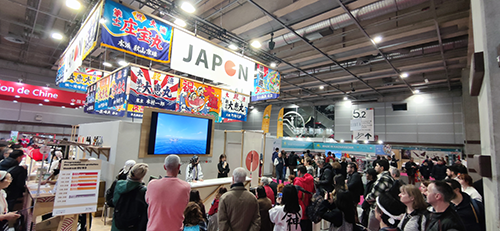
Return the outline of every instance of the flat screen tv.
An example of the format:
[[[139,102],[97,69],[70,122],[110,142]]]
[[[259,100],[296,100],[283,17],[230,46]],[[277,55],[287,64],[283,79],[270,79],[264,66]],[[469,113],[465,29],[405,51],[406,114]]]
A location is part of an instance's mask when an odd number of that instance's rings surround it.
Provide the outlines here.
[[[158,109],[146,108],[144,111],[141,136],[141,148],[139,157],[152,157],[160,155],[168,155],[172,154],[181,155],[189,155],[212,156],[213,129],[214,123],[213,117],[198,115],[181,113]]]

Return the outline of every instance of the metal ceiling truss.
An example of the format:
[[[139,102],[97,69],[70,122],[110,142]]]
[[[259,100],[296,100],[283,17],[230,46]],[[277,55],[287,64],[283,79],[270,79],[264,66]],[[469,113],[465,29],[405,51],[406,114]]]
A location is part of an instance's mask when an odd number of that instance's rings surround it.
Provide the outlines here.
[[[437,14],[435,8],[435,2],[436,1],[432,0],[430,2],[431,11],[433,12],[433,16],[436,29],[436,31],[439,43],[440,51],[443,63],[443,65],[445,69],[448,86],[448,89],[451,91],[450,75],[449,74],[447,65],[446,60],[444,55],[443,40],[442,42],[441,32],[438,21],[437,20]]]

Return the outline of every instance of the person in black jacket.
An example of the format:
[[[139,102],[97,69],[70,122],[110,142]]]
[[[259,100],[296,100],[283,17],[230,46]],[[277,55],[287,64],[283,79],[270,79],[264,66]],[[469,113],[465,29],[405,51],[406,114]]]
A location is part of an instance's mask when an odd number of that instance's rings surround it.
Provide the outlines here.
[[[283,173],[284,167],[284,162],[283,153],[284,153],[283,151],[279,153],[277,158],[275,159],[274,163],[276,171],[276,178],[278,183],[280,183],[280,179],[283,183],[284,181],[284,171]]]
[[[364,190],[364,198],[366,198],[367,194],[371,192],[374,184],[377,179],[377,173],[375,169],[373,168],[367,168],[366,173],[367,183]],[[368,225],[368,221],[370,209],[370,204],[365,200],[364,200],[361,206],[363,210],[361,220],[362,225],[366,227]]]
[[[414,161],[413,157],[412,159],[411,157],[410,159],[405,165],[406,172],[408,177],[409,184],[415,185],[415,177],[418,167]]]
[[[332,192],[333,190],[333,169],[331,165],[327,163],[325,163],[325,159],[323,158],[318,158],[317,162],[320,169],[320,174],[319,178],[317,182],[317,185],[323,196],[324,191],[325,192]]]
[[[431,172],[431,176],[435,178],[437,180],[443,180],[445,179],[447,175],[446,172],[447,168],[445,165],[443,160],[439,160],[436,165],[434,165]]]
[[[485,227],[484,207],[481,202],[473,199],[466,193],[462,192],[461,188],[461,184],[457,181],[452,179],[448,179],[444,181],[449,184],[453,189],[455,194],[455,198],[451,202],[455,205],[454,209],[460,217],[464,224],[466,230],[470,230],[485,231]]]
[[[324,219],[332,223],[330,225],[330,230],[334,227],[340,230],[352,230],[352,226],[356,223],[355,218],[356,214],[355,209],[352,205],[351,201],[353,201],[352,193],[347,191],[345,187],[345,178],[340,174],[335,177],[335,190],[331,193],[325,194],[325,200],[321,204],[319,208],[318,214]]]
[[[295,153],[295,152],[292,151],[289,156],[288,159],[288,165],[290,173],[288,174],[296,176],[296,172],[295,171],[297,167],[298,163],[297,162],[299,158]]]
[[[426,231],[445,231],[449,230],[458,231],[464,231],[466,230],[462,221],[460,217],[454,209],[450,202],[455,196],[452,187],[443,181],[434,181],[428,185],[427,202],[433,207],[434,211],[430,215],[428,219]]]
[[[0,170],[6,171],[10,173],[12,177],[12,182],[7,189],[4,190],[7,192],[7,199],[9,210],[12,211],[16,202],[18,198],[22,198],[25,190],[25,184],[27,175],[27,171],[25,167],[19,165],[23,158],[24,154],[22,150],[14,150],[9,156],[9,157],[0,162]]]
[[[226,161],[226,156],[225,154],[221,154],[219,158],[219,162],[217,166],[218,168],[218,174],[217,178],[229,177],[228,176],[228,174],[230,170],[229,167],[228,163]]]
[[[422,176],[425,180],[429,180],[430,175],[431,173],[431,169],[427,161],[424,161],[420,167],[419,170]]]
[[[364,190],[363,183],[361,178],[361,174],[358,171],[357,165],[355,163],[351,162],[347,164],[347,185],[348,191],[352,193],[353,195],[353,199],[354,205],[358,204],[360,201],[360,196],[363,195]]]

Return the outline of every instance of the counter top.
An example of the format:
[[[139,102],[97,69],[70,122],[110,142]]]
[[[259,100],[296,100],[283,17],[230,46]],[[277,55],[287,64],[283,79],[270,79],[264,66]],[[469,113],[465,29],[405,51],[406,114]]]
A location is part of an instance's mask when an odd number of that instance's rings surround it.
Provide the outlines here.
[[[232,182],[232,177],[227,177],[225,178],[207,179],[203,181],[197,181],[196,183],[190,182],[189,183],[191,186],[191,188],[198,188],[210,186],[219,185],[231,184]],[[251,181],[251,178],[247,177],[246,180],[246,182]]]

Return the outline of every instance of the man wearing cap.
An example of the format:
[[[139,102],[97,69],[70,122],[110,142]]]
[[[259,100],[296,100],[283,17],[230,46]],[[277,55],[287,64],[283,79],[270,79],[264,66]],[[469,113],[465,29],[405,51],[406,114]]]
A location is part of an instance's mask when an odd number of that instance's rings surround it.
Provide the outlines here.
[[[190,165],[189,163],[186,169],[186,181],[188,182],[192,182],[203,181],[203,174],[201,166],[199,163],[199,157],[195,155],[190,159]]]
[[[173,231],[178,231],[182,230],[184,218],[183,213],[189,201],[190,191],[190,186],[187,182],[183,181],[177,177],[181,166],[179,156],[175,155],[168,155],[165,159],[164,170],[165,168],[167,174],[166,177],[158,180],[152,180],[148,185],[148,189],[146,192],[146,201],[148,204],[148,220],[147,231],[162,231],[166,230]]]
[[[9,210],[13,210],[16,202],[18,198],[22,198],[25,190],[25,185],[27,174],[27,170],[23,166],[19,166],[24,156],[23,150],[14,150],[9,156],[9,157],[0,162],[0,170],[6,171],[10,173],[12,177],[12,182],[7,189],[4,190],[7,192],[7,201],[9,206]]]
[[[389,172],[389,163],[386,159],[375,160],[375,169],[378,174],[377,179],[373,185],[372,189],[365,199],[369,203],[370,203],[372,208],[370,212],[368,224],[368,230],[374,231],[379,229],[379,222],[375,218],[375,200],[380,194],[384,193],[390,189],[394,183],[394,179],[392,177]]]
[[[449,230],[458,231],[464,231],[466,230],[460,217],[450,204],[451,200],[455,197],[452,187],[446,183],[442,181],[436,181],[429,184],[427,190],[427,202],[433,207],[434,211],[430,215],[428,219],[426,231],[445,231]]]
[[[376,199],[376,204],[375,215],[376,219],[380,222],[380,231],[395,231],[399,230],[397,227],[399,223],[404,216],[406,209],[405,205],[400,202],[387,193],[381,193]]]

